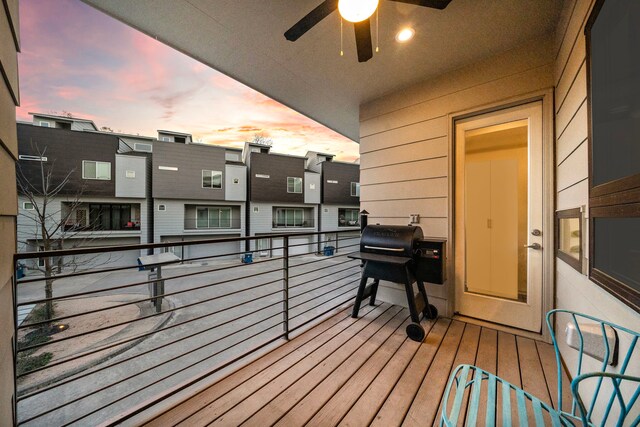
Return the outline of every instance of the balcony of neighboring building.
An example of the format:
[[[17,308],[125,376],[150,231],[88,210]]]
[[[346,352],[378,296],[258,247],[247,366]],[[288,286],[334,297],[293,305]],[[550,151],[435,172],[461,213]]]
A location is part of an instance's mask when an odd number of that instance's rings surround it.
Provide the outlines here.
[[[184,231],[195,231],[205,232],[218,231],[222,232],[227,231],[237,231],[241,229],[242,225],[241,217],[242,216],[241,206],[199,205],[185,205],[184,226]]]
[[[99,203],[63,202],[61,207],[62,231],[66,233],[79,233],[86,232],[104,234],[115,232],[119,235],[123,234],[132,233],[139,234],[141,227],[141,205],[128,203]]]

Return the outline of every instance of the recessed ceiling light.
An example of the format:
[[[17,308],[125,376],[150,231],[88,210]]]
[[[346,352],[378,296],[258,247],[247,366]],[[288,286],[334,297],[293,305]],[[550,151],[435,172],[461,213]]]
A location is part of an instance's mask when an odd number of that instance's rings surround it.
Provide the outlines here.
[[[412,28],[408,27],[402,29],[397,33],[395,37],[396,41],[400,43],[404,43],[410,40],[414,37],[416,31]]]

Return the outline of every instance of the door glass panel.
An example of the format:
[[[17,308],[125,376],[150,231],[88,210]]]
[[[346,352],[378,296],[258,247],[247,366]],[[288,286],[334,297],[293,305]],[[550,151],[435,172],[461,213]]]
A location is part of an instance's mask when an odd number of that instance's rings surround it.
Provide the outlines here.
[[[207,228],[208,226],[208,210],[206,209],[198,209],[197,212],[197,227],[200,228]]]
[[[528,120],[522,120],[513,122],[465,131],[465,247],[466,267],[465,290],[469,292],[519,301],[527,301],[527,261],[528,251],[525,247],[528,241]]]

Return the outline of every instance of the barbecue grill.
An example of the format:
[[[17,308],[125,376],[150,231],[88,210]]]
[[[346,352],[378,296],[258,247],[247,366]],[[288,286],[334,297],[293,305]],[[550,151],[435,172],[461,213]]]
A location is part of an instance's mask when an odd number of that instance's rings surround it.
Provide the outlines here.
[[[349,258],[363,260],[363,271],[353,310],[352,317],[356,318],[362,301],[368,297],[370,298],[370,305],[374,305],[380,279],[404,285],[412,322],[406,329],[407,334],[413,341],[423,341],[426,331],[419,325],[421,312],[425,318],[432,319],[437,317],[437,308],[430,304],[424,286],[424,282],[443,284],[445,279],[444,272],[444,240],[424,240],[421,228],[416,226],[392,226],[370,225],[363,229],[360,246],[360,251],[349,254]],[[414,295],[413,282],[417,282],[418,294]],[[367,287],[368,278],[374,279]]]

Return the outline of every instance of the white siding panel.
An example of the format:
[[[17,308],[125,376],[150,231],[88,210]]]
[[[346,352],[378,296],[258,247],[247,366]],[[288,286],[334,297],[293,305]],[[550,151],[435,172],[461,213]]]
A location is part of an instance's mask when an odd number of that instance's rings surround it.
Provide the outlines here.
[[[431,139],[383,149],[362,154],[360,160],[361,170],[388,165],[405,163],[446,156],[448,155],[447,137],[438,137],[440,138]]]
[[[361,186],[361,197],[369,201],[388,200],[394,200],[400,195],[407,198],[423,198],[444,197],[448,196],[448,178],[440,178],[428,179],[390,183],[372,184],[371,185]]]
[[[586,87],[586,68],[584,65],[577,76],[573,86],[572,86],[562,107],[558,112],[556,116],[556,136],[559,137],[563,134],[571,119],[583,102],[585,102],[587,94]]]
[[[557,169],[557,187],[558,191],[562,190],[583,180],[588,177],[588,145],[585,140],[562,164],[560,164]]]
[[[448,214],[448,198],[436,198],[432,199],[397,200],[370,202],[361,202],[362,208],[368,211],[372,216],[381,217],[395,217],[404,215],[408,220],[410,214],[418,214],[422,217],[437,218],[446,218]]]
[[[584,23],[585,23],[594,0],[577,0],[562,43],[559,50],[556,60],[554,76],[554,80],[556,83],[560,80],[565,69],[570,55],[579,37],[584,37]]]
[[[587,104],[585,101],[572,119],[560,138],[558,138],[556,150],[557,156],[557,162],[560,163],[566,159],[578,146],[586,140],[588,135],[587,127],[583,125],[587,122]]]
[[[447,238],[448,234],[448,218],[421,218],[420,223],[416,224],[422,228],[424,236],[439,238]],[[407,225],[409,221],[409,216],[403,217],[398,216],[396,217],[387,217],[383,218],[371,215],[368,218],[369,224],[392,225]]]
[[[556,88],[556,113],[560,109],[563,104],[575,77],[580,69],[584,65],[586,50],[585,44],[587,39],[583,36],[579,36],[577,40],[576,44],[569,57],[569,61]]]
[[[558,210],[565,210],[580,207],[584,205],[586,206],[588,201],[588,180],[584,180],[557,193],[556,208]]]
[[[361,154],[376,150],[385,149],[391,147],[433,138],[446,136],[448,132],[448,124],[447,117],[443,116],[400,127],[369,136],[361,138]],[[363,144],[364,140],[367,143]]]
[[[446,177],[448,174],[448,161],[446,157],[420,161],[412,163],[410,167],[403,165],[395,165],[382,167],[375,169],[361,170],[361,185],[405,181],[422,179],[432,177]],[[361,202],[363,198],[361,195]]]

